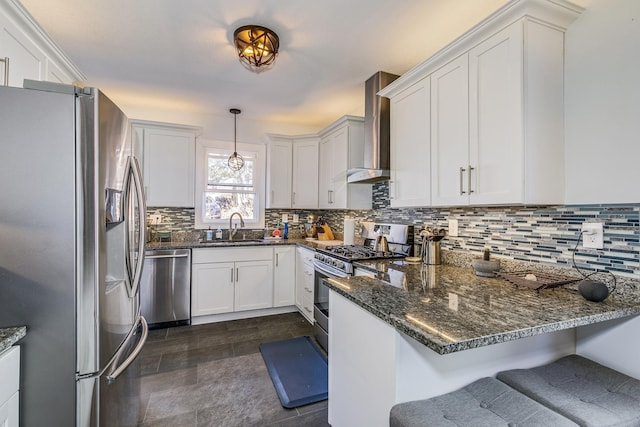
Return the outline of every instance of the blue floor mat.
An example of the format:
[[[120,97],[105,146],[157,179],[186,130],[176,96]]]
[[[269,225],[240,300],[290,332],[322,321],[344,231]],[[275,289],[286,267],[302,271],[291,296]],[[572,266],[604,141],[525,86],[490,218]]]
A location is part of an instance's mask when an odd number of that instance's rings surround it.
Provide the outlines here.
[[[292,408],[328,399],[328,366],[327,359],[320,349],[315,345],[309,337],[305,336],[287,340],[260,344],[260,350],[283,408]]]

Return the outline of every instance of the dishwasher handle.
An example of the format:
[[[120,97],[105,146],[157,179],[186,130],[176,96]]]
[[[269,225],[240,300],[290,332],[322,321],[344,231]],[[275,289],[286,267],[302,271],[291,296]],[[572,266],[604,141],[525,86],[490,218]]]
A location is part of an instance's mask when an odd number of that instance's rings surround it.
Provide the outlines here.
[[[190,255],[187,253],[184,254],[178,254],[158,255],[147,255],[146,254],[145,259],[155,259],[174,258],[182,258],[187,257]]]

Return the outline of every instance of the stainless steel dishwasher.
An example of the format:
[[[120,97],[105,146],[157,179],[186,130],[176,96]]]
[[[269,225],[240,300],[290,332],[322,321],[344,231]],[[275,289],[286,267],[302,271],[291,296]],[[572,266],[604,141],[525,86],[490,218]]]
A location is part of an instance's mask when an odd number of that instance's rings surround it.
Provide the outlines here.
[[[149,327],[157,328],[190,324],[190,304],[191,300],[190,283],[190,274],[191,268],[190,257],[191,249],[177,249],[173,250],[146,250],[145,255],[145,261],[140,288],[140,302],[142,314],[147,320]]]

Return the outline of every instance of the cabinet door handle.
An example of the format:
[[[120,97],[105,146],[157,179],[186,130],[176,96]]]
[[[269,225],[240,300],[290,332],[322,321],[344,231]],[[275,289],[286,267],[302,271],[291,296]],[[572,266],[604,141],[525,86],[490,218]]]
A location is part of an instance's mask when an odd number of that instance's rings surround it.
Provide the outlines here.
[[[278,253],[274,254],[276,255],[275,262],[275,266],[278,267],[278,261],[279,255]]]
[[[292,194],[292,204],[295,205],[296,201],[296,194],[294,191]]]
[[[308,313],[312,313],[312,310],[305,306],[304,308]]]
[[[5,64],[4,67],[5,71],[4,74],[4,86],[9,86],[9,65],[10,61],[9,57],[3,57],[5,58],[0,58],[0,62],[2,62]]]
[[[234,281],[234,269],[232,268],[230,269],[231,275],[231,283],[235,282]]]
[[[463,178],[464,172],[467,170],[463,167],[460,167],[459,175],[460,181],[460,195],[464,195],[466,193],[463,189]]]
[[[470,166],[472,165],[469,165],[468,180],[468,190],[469,194],[473,193],[474,192],[472,189],[472,179],[471,174],[473,170],[475,170],[476,169]]]
[[[333,204],[334,203],[333,200],[333,190],[328,190],[328,202],[329,204]]]
[[[236,268],[236,282],[240,281],[239,280],[239,268]]]

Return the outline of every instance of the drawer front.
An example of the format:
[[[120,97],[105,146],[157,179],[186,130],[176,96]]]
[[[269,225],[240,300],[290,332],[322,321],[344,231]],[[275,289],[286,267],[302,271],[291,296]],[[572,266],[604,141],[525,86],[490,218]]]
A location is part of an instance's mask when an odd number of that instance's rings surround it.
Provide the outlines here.
[[[303,307],[302,305],[303,314],[310,319],[310,320],[314,318],[313,311],[314,306],[313,305],[313,293],[305,292],[303,296]]]
[[[2,404],[10,399],[11,397],[19,388],[20,358],[20,347],[15,346],[0,355],[0,404]]]
[[[314,260],[315,251],[299,247],[297,248],[298,252],[299,257],[300,256],[301,260],[304,264],[313,266],[313,258]]]
[[[192,263],[194,264],[220,262],[251,261],[256,260],[273,260],[273,247],[228,247],[226,248],[196,248],[192,250]]]

